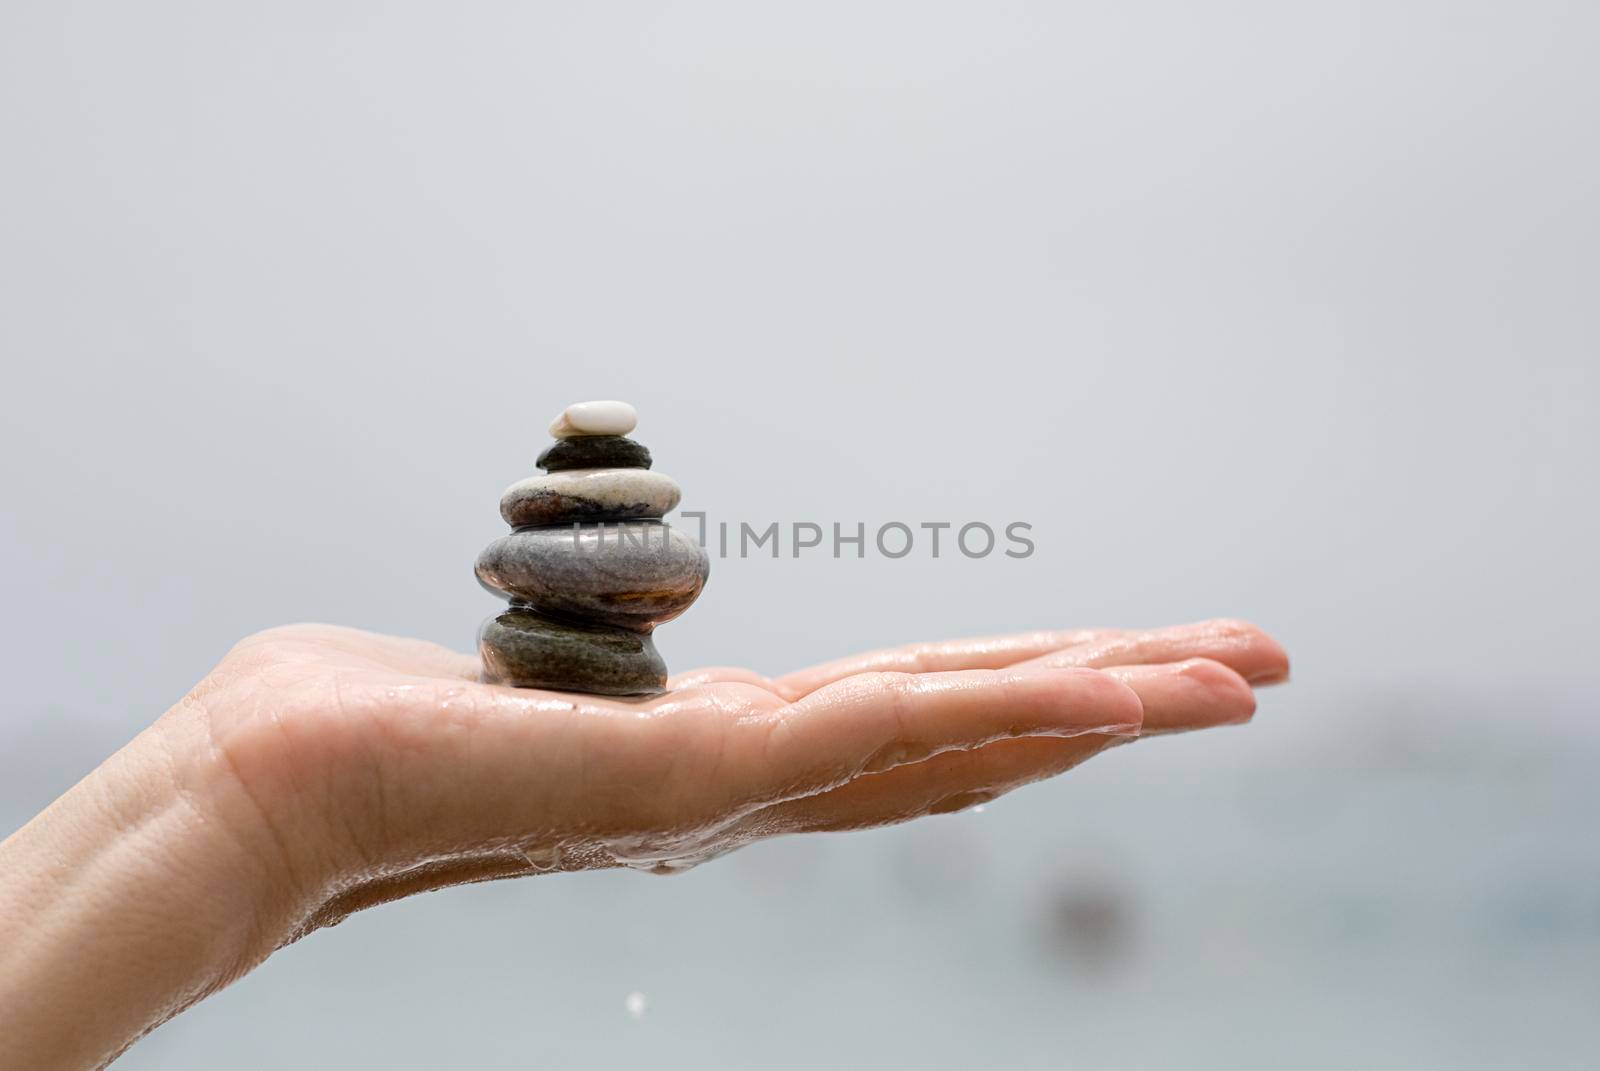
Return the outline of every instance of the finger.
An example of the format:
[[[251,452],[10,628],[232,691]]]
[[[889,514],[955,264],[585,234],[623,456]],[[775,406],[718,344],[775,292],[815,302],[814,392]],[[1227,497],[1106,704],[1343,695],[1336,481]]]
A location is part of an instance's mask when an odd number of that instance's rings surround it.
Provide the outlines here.
[[[1093,735],[1069,739],[1031,738],[998,741],[971,752],[951,752],[882,773],[865,775],[830,791],[777,805],[747,821],[767,833],[847,830],[891,824],[930,814],[948,813],[986,802],[1014,789],[1068,771],[1112,745],[1134,739]],[[1144,712],[1142,736],[1153,732],[1171,732],[1247,721],[1255,706],[1250,688],[1235,672],[1215,662],[1194,660],[1173,665],[1126,667],[1104,671],[1126,683],[1139,696]]]
[[[738,667],[715,666],[697,669],[674,675],[669,678],[667,686],[669,690],[676,690],[708,684],[733,683],[748,684],[763,688],[776,694],[780,694],[773,682],[766,677],[750,670]]]
[[[1044,631],[927,643],[877,650],[844,658],[794,672],[775,679],[773,683],[781,693],[795,700],[823,686],[850,676],[870,672],[922,673],[977,669],[999,669],[1057,650],[1111,636],[1118,630]]]
[[[729,756],[735,783],[745,785],[750,802],[770,803],[826,791],[860,776],[916,763],[945,752],[977,748],[995,741],[1034,736],[1068,738],[1093,733],[1135,735],[1143,718],[1139,697],[1127,686],[1106,674],[1082,670],[972,670],[921,674],[870,673],[835,682],[788,706],[770,725],[747,725],[744,732],[730,739]]]
[[[1126,684],[1139,695],[1145,714],[1140,736],[1183,731],[1248,722],[1255,712],[1256,702],[1252,688],[1239,673],[1221,663],[1207,659],[1190,659],[1179,663],[1115,667],[1102,671]]]
[[[1030,660],[1028,666],[1105,668],[1125,665],[1178,662],[1194,658],[1206,658],[1226,665],[1253,684],[1270,684],[1286,679],[1290,669],[1287,654],[1278,642],[1255,625],[1244,621],[1222,619],[1147,631],[1130,631],[1098,638]]]
[[[951,813],[984,803],[1022,786],[1063,773],[1108,748],[1118,737],[1090,735],[1067,739],[1037,737],[998,741],[972,751],[942,753],[922,762],[862,777],[818,795],[786,801],[755,814],[743,824],[761,835],[818,831],[841,831],[890,825],[931,814]]]

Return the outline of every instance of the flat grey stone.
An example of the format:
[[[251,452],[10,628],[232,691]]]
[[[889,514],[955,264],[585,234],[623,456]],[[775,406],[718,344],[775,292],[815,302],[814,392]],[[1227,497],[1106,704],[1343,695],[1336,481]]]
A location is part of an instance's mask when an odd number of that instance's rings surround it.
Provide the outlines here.
[[[572,623],[550,619],[526,609],[514,608],[486,621],[480,631],[479,646],[486,681],[513,686],[610,695],[654,694],[666,689],[667,670],[649,634],[616,627]]]
[[[667,475],[640,469],[583,469],[565,471],[527,478],[512,485],[503,493],[500,505],[501,515],[511,527],[565,524],[588,521],[660,518],[675,507],[680,499],[679,486]]]

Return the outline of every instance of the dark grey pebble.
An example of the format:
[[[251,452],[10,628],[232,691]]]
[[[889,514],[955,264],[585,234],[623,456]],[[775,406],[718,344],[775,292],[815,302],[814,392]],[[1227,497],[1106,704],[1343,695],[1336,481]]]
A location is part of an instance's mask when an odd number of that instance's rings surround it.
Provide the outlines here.
[[[709,559],[694,538],[658,521],[631,521],[590,525],[520,529],[492,542],[479,556],[475,573],[484,587],[558,618],[599,622],[644,631],[679,615],[695,601],[709,576]]]
[[[479,645],[486,681],[514,686],[611,695],[655,694],[665,689],[668,671],[649,634],[616,627],[577,624],[550,619],[528,610],[513,608],[485,622],[480,632]]]
[[[580,436],[558,440],[537,457],[536,465],[548,472],[592,468],[635,468],[650,469],[652,462],[650,451],[643,444],[623,436],[597,435],[593,436]]]

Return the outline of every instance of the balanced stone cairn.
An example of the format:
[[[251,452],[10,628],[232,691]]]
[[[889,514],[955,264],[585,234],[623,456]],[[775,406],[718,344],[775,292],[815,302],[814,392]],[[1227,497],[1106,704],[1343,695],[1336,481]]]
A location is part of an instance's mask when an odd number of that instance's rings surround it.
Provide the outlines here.
[[[518,481],[503,493],[500,512],[513,531],[490,544],[477,559],[476,574],[483,587],[509,600],[509,609],[484,623],[478,641],[486,681],[516,686],[615,695],[655,694],[665,689],[667,670],[651,639],[654,627],[683,613],[699,595],[709,574],[709,560],[700,543],[660,520],[680,502],[680,488],[670,477],[650,470],[651,452],[628,435],[637,423],[634,407],[622,401],[593,401],[570,405],[550,426],[556,440],[535,462],[547,474]]]

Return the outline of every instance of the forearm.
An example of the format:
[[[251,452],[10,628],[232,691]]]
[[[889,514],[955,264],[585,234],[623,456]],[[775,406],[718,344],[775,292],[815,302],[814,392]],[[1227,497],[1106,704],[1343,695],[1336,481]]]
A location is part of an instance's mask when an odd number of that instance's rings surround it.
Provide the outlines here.
[[[289,902],[282,883],[214,797],[195,795],[175,772],[170,729],[158,725],[140,736],[0,845],[0,1067],[47,1071],[101,1067],[152,1027],[240,976],[275,947]]]

